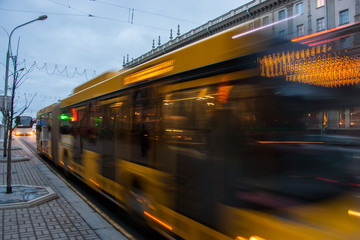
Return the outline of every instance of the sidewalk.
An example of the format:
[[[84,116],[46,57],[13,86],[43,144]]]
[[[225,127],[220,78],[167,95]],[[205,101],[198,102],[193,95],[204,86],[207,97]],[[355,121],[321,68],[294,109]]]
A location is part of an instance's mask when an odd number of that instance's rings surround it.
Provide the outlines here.
[[[94,239],[114,239],[118,240],[127,239],[124,235],[119,232],[96,212],[49,169],[18,140],[14,138],[13,143],[14,147],[20,147],[21,149],[12,150],[13,155],[29,157],[29,160],[12,162],[12,186],[21,185],[42,186],[52,189],[56,199],[52,198],[32,206],[22,205],[24,206],[14,208],[0,209],[0,239],[19,239],[23,240],[27,239],[31,240],[46,239]],[[0,162],[0,186],[6,185],[6,162]]]

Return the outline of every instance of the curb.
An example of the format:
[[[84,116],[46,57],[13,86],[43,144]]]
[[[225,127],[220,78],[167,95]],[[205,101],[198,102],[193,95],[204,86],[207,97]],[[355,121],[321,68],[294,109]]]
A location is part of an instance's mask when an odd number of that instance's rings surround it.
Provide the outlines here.
[[[12,209],[19,208],[32,207],[52,200],[58,198],[58,197],[54,191],[50,187],[42,186],[21,185],[13,185],[13,187],[19,186],[37,188],[41,188],[45,189],[48,193],[42,196],[36,198],[32,200],[26,202],[10,203],[0,204],[0,209]]]
[[[12,154],[11,159],[12,157],[11,162],[15,162],[28,161],[30,160],[30,158],[26,156],[14,155],[13,156]],[[7,162],[7,157],[3,158],[5,157],[0,157],[0,163]]]

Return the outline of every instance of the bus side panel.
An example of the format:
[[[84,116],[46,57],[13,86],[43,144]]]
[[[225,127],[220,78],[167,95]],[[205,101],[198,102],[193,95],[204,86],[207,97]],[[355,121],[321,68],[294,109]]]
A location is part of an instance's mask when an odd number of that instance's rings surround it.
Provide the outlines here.
[[[51,155],[54,162],[59,163],[58,149],[59,135],[59,114],[60,110],[59,108],[59,104],[57,104],[53,107],[52,114],[52,124],[51,129],[52,127],[51,144]]]

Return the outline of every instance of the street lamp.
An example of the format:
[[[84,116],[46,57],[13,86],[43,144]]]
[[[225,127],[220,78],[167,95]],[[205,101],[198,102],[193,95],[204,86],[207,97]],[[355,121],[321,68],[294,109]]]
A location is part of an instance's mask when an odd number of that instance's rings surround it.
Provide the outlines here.
[[[8,88],[9,68],[9,64],[11,48],[11,37],[14,31],[19,28],[36,21],[42,21],[48,18],[47,17],[46,15],[42,15],[35,19],[20,25],[14,28],[11,32],[9,36],[8,46],[7,51],[6,59],[5,74],[5,79],[4,98],[4,147],[4,151],[3,156],[6,157],[7,142],[8,134],[8,101],[7,96]]]
[[[7,156],[7,181],[6,193],[12,193],[11,178],[11,152],[8,157],[6,153],[8,149],[6,148],[9,147],[9,153],[11,150],[11,135],[10,138],[8,136],[9,132],[9,124],[11,125],[13,110],[11,110],[11,116],[9,120],[9,113],[7,95],[8,88],[9,68],[9,63],[11,48],[11,37],[14,31],[19,28],[26,25],[36,21],[42,21],[48,18],[45,14],[35,19],[20,25],[14,28],[11,32],[9,36],[8,46],[6,60],[5,80],[4,99],[4,112],[3,110],[4,116],[4,151],[3,153],[4,159]],[[16,61],[17,60],[13,61],[14,67],[14,82],[17,74],[16,67]],[[8,138],[9,138],[9,144],[8,142]],[[14,90],[13,88],[13,92],[14,94]]]

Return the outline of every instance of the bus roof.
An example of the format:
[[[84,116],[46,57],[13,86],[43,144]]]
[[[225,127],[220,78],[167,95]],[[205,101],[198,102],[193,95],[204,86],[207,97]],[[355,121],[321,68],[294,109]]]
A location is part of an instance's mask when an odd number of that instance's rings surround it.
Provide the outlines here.
[[[263,32],[257,32],[246,35],[240,38],[233,39],[234,36],[247,30],[244,26],[239,26],[204,39],[174,51],[161,56],[150,61],[130,69],[125,69],[117,73],[112,72],[106,73],[76,88],[72,95],[61,101],[60,107],[65,107],[87,100],[113,92],[141,83],[163,77],[213,64],[266,49],[269,47],[270,39],[274,39],[271,35]]]

